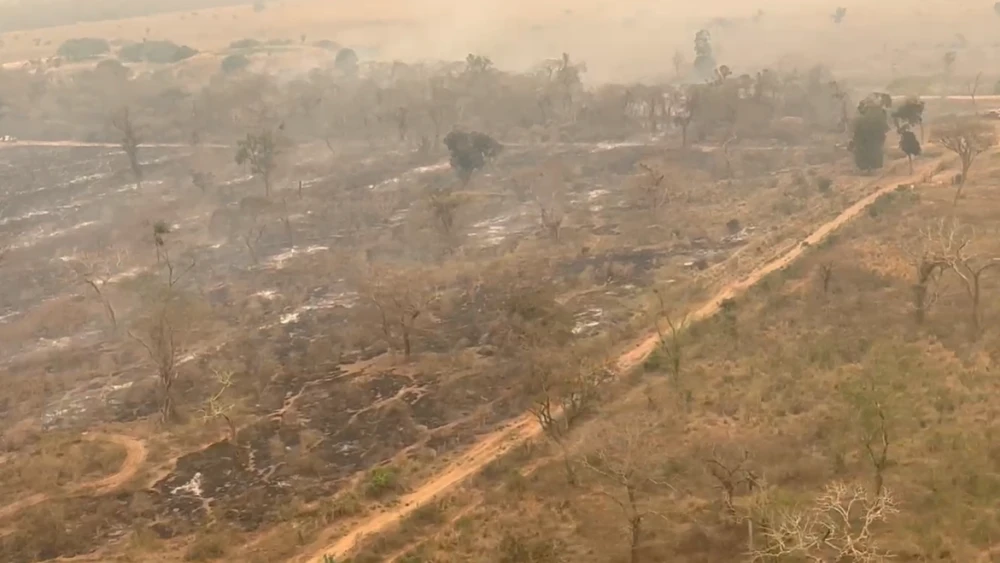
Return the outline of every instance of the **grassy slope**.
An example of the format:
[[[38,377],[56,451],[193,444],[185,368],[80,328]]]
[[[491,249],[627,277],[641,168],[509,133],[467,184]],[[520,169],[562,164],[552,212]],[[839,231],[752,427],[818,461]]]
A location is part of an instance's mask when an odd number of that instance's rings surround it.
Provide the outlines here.
[[[920,247],[921,230],[948,213],[951,191],[946,186],[928,185],[881,202],[867,215],[786,271],[774,274],[726,313],[699,327],[689,336],[688,360],[678,386],[661,373],[646,373],[645,384],[601,420],[620,429],[648,411],[664,425],[650,447],[653,475],[676,488],[644,487],[645,504],[667,520],[650,517],[642,551],[647,560],[694,561],[737,561],[746,550],[746,531],[722,510],[721,495],[703,460],[715,453],[733,462],[745,448],[750,454],[749,466],[773,488],[772,506],[797,506],[809,503],[831,481],[871,486],[873,473],[861,446],[863,396],[880,400],[889,420],[890,451],[885,483],[896,499],[901,512],[876,531],[881,543],[904,560],[984,561],[1000,531],[995,505],[1000,493],[1000,460],[992,439],[999,430],[996,404],[999,331],[995,327],[1000,276],[984,279],[985,333],[978,342],[970,340],[966,298],[953,276],[945,276],[941,294],[922,329],[915,326],[912,308],[913,269],[907,252]],[[596,561],[626,560],[628,549],[620,511],[601,491],[617,492],[584,470],[581,487],[567,486],[561,462],[554,461],[524,478],[524,459],[512,458],[492,468],[472,487],[423,511],[394,536],[376,541],[356,561],[381,560],[406,545],[406,537],[431,537],[404,561],[479,561],[514,560],[528,552],[547,562],[550,552]],[[981,253],[1000,255],[1000,241],[986,232],[996,212],[1000,191],[989,187],[985,161],[959,212],[960,219],[979,228]],[[577,455],[593,451],[597,430],[585,429],[574,440]],[[824,263],[834,267],[829,291],[824,293],[818,272]],[[458,512],[476,497],[482,504]]]

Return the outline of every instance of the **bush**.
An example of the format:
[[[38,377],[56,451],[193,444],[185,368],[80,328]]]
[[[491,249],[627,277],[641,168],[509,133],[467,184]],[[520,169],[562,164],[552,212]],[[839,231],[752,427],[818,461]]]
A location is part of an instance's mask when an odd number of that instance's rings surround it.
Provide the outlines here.
[[[145,41],[145,42],[126,45],[119,51],[119,58],[129,62],[146,62],[156,64],[167,64],[179,62],[195,55],[198,51],[187,46],[181,46],[169,41]]]
[[[241,54],[234,54],[226,57],[222,60],[220,67],[223,73],[228,74],[244,70],[250,63],[250,59]]]
[[[349,48],[343,48],[336,55],[334,64],[337,69],[346,72],[352,72],[356,70],[358,63],[358,57],[355,51]]]
[[[198,536],[189,547],[185,554],[184,561],[210,561],[219,559],[226,555],[228,548],[228,538],[223,534],[209,532],[209,533]]]
[[[231,42],[229,46],[230,49],[253,49],[258,48],[263,45],[261,42],[255,39],[250,38],[246,38]]]
[[[89,59],[104,55],[110,52],[110,45],[106,40],[95,38],[74,38],[68,40],[61,44],[57,51],[57,55],[69,61],[80,61]]]
[[[331,51],[339,51],[341,47],[339,44],[333,41],[323,39],[325,40],[319,40],[313,43],[314,46],[320,48]]]
[[[819,190],[822,194],[826,195],[830,193],[832,188],[832,180],[827,177],[822,176],[816,179],[817,186]]]
[[[387,467],[374,468],[370,473],[366,489],[366,494],[371,498],[378,498],[383,496],[389,492],[396,490],[398,486],[398,479],[394,469]]]

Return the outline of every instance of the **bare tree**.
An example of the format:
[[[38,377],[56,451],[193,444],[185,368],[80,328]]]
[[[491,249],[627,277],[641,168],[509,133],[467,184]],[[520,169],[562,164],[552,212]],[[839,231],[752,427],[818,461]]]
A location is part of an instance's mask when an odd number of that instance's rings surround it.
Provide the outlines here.
[[[561,230],[565,219],[566,173],[561,164],[556,162],[551,162],[541,168],[531,183],[531,193],[539,210],[539,218],[541,225],[548,237],[555,241],[560,240]]]
[[[873,563],[885,560],[891,556],[882,549],[875,538],[875,524],[886,521],[891,515],[898,513],[893,498],[887,491],[879,495],[871,495],[862,487],[849,487],[841,483],[836,483],[827,487],[823,494],[818,497],[812,507],[798,511],[790,510],[778,511],[772,519],[773,524],[763,529],[764,545],[750,554],[752,563],[791,559],[822,563],[834,561],[848,561],[860,563]]]
[[[709,473],[717,482],[717,487],[722,493],[723,508],[727,514],[738,522],[745,521],[747,525],[748,547],[748,552],[754,552],[754,520],[743,507],[737,507],[736,502],[737,497],[743,495],[754,495],[763,489],[762,478],[750,468],[750,450],[743,449],[738,459],[732,461],[732,456],[726,456],[719,453],[717,448],[713,447],[710,457],[705,459],[706,468]]]
[[[960,159],[962,170],[958,188],[955,195],[954,203],[956,206],[968,177],[969,170],[977,157],[995,145],[997,141],[995,130],[992,125],[972,119],[954,119],[934,127],[934,132],[938,143],[956,154]]]
[[[978,111],[978,107],[976,101],[976,97],[982,76],[982,72],[978,72],[973,82],[969,84],[968,88],[968,92],[971,99],[974,111]]]
[[[151,314],[140,323],[141,328],[136,331],[129,330],[128,334],[130,338],[141,345],[155,365],[160,384],[161,400],[160,412],[164,424],[177,420],[177,411],[173,401],[172,389],[177,377],[177,364],[179,352],[179,332],[177,315],[173,302],[173,298],[168,291],[152,309]]]
[[[242,234],[241,239],[248,251],[252,263],[255,267],[259,262],[258,247],[266,229],[266,225],[260,224],[257,220],[253,220],[248,225]]]
[[[978,337],[981,331],[982,320],[981,315],[981,282],[983,274],[992,269],[1000,267],[1000,257],[984,257],[975,252],[976,232],[972,226],[961,225],[956,219],[948,220],[942,219],[934,229],[926,231],[924,236],[928,239],[931,250],[924,262],[923,268],[942,268],[955,274],[960,280],[969,300],[969,314],[974,336]],[[934,274],[932,269],[927,275]],[[925,272],[921,271],[921,279]]]
[[[248,133],[245,139],[238,141],[235,162],[239,165],[248,164],[252,174],[261,178],[265,189],[265,197],[270,197],[273,175],[277,167],[280,148],[277,131],[266,129],[255,133]]]
[[[606,425],[596,438],[597,448],[583,459],[582,464],[601,479],[602,484],[598,492],[619,506],[626,520],[626,535],[629,543],[630,563],[639,563],[641,559],[644,523],[650,516],[662,516],[650,508],[648,489],[653,487],[674,489],[668,484],[654,479],[656,462],[655,445],[664,429],[658,421],[646,412],[622,424]]]
[[[155,221],[152,227],[153,240],[157,259],[157,264],[165,269],[165,282],[168,288],[172,289],[181,279],[195,267],[196,263],[196,259],[192,256],[191,263],[185,268],[180,268],[174,262],[171,256],[167,236],[172,233],[170,227],[165,221]]]
[[[468,198],[463,194],[457,193],[450,189],[429,189],[427,193],[427,204],[433,227],[438,232],[447,248],[452,248],[459,241],[459,211]]]
[[[654,218],[658,217],[660,210],[670,202],[670,182],[666,182],[666,174],[658,170],[656,170],[644,163],[639,163],[639,167],[646,173],[638,180],[636,187],[636,192],[637,198],[643,206],[649,209]]]
[[[828,293],[833,276],[833,271],[834,271],[832,263],[826,262],[819,265],[819,274],[823,290],[824,293]]]
[[[113,330],[117,331],[118,322],[115,310],[105,289],[114,277],[113,271],[120,270],[127,252],[120,250],[116,250],[114,259],[110,259],[108,256],[95,254],[85,255],[75,260],[71,266],[74,272],[80,280],[91,289],[104,308],[109,322]]]
[[[591,365],[570,353],[565,355],[556,353],[549,347],[542,347],[527,352],[531,357],[528,362],[528,393],[534,397],[533,407],[529,408],[548,438],[560,448],[569,483],[576,484],[576,474],[566,443],[566,438],[577,422],[592,409],[598,397],[598,386],[610,377],[610,370],[603,364]]]
[[[380,329],[388,345],[402,349],[405,362],[411,358],[415,334],[417,330],[417,322],[437,298],[437,292],[430,282],[429,273],[415,268],[399,270],[368,264],[365,268],[361,288],[367,300],[374,308]]]
[[[141,188],[141,183],[143,178],[143,174],[139,160],[138,154],[140,145],[142,141],[140,134],[132,118],[129,107],[125,106],[112,116],[110,122],[113,128],[117,130],[121,136],[118,142],[128,159],[131,171],[133,175],[137,188]]]
[[[233,404],[224,402],[223,403],[222,396],[232,385],[233,372],[228,370],[224,371],[217,370],[213,370],[213,374],[219,386],[219,390],[207,400],[205,406],[202,410],[203,419],[206,423],[221,417],[226,423],[228,428],[228,438],[230,442],[235,442],[237,430],[234,422],[228,413],[233,409]]]
[[[682,330],[686,324],[686,318],[679,323],[675,323],[670,313],[667,309],[662,295],[658,290],[654,290],[659,306],[659,316],[665,319],[669,328],[669,335],[664,332],[659,322],[654,322],[659,340],[659,351],[667,361],[675,387],[680,389],[684,342]]]

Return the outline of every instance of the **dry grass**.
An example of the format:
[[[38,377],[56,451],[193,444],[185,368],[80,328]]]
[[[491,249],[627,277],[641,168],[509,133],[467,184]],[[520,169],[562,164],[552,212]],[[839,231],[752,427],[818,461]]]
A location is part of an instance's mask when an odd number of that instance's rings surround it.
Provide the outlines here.
[[[747,550],[746,526],[729,513],[707,460],[714,458],[733,469],[747,451],[746,466],[766,488],[766,508],[805,507],[832,481],[872,486],[874,472],[861,444],[866,421],[858,416],[876,400],[884,408],[889,426],[890,448],[885,480],[901,511],[874,529],[881,546],[904,560],[986,561],[998,532],[994,507],[999,494],[992,436],[999,431],[994,396],[999,390],[994,376],[1000,332],[996,331],[998,276],[984,279],[986,331],[978,341],[970,338],[964,296],[948,277],[924,327],[914,326],[912,304],[913,271],[907,254],[923,228],[948,211],[951,190],[927,184],[910,196],[882,202],[878,212],[864,217],[785,272],[775,273],[724,313],[692,329],[683,376],[678,384],[655,372],[642,376],[645,383],[601,415],[601,422],[621,429],[644,411],[667,421],[666,446],[655,450],[653,475],[674,489],[645,488],[642,493],[657,515],[651,518],[639,552],[641,560],[700,561],[742,560]],[[463,515],[457,522],[424,534],[424,541],[412,545],[408,561],[460,560],[471,561],[518,560],[530,551],[537,562],[574,559],[625,561],[628,550],[620,509],[599,492],[607,488],[585,472],[577,486],[567,485],[563,463],[555,460],[526,476],[515,469],[532,465],[519,460],[500,472],[512,476],[502,484],[484,478],[456,496],[469,500],[437,517],[447,522],[459,510]],[[1000,211],[1000,191],[976,183],[958,213],[967,223]],[[576,433],[571,450],[580,461],[598,445],[589,427]],[[761,500],[737,485],[733,505],[738,513]],[[822,263],[834,266],[829,291],[825,293],[816,272]],[[998,239],[986,236],[981,251],[1000,255]]]

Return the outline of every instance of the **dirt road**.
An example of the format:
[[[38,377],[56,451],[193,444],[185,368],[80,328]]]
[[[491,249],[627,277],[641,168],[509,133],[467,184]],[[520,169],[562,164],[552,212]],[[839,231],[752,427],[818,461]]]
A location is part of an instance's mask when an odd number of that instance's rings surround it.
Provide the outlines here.
[[[19,140],[18,141],[0,142],[0,149],[6,148],[27,147],[56,147],[79,148],[103,148],[120,149],[122,145],[115,143],[83,142],[73,141],[45,141]],[[145,143],[140,145],[140,148],[190,148],[194,145],[182,143]],[[219,144],[199,144],[198,147],[213,148],[233,148],[229,145]]]
[[[359,523],[336,541],[311,548],[311,554],[293,560],[299,562],[322,563],[325,554],[338,559],[345,557],[364,537],[383,532],[452,487],[478,472],[491,462],[506,453],[512,448],[541,433],[541,428],[530,413],[526,413],[511,424],[485,437],[438,475],[401,499],[395,508],[372,516]],[[687,316],[688,324],[704,319],[716,313],[723,302],[742,293],[768,275],[789,265],[801,256],[808,247],[820,243],[833,232],[860,214],[880,196],[895,190],[898,185],[919,182],[935,169],[942,159],[936,159],[912,175],[884,176],[872,182],[881,185],[879,189],[850,206],[829,222],[821,226],[798,245],[778,258],[757,269],[743,279],[727,285],[713,298]],[[640,365],[656,349],[660,338],[654,333],[620,356],[617,362],[618,373],[624,373]]]
[[[137,473],[146,459],[148,451],[145,445],[142,441],[128,436],[116,434],[90,434],[85,436],[85,440],[106,440],[120,445],[126,449],[126,458],[118,471],[114,474],[94,481],[83,483],[69,489],[65,494],[69,496],[82,495],[98,495],[113,491],[131,480]],[[0,509],[0,521],[13,517],[21,511],[46,501],[52,496],[45,493],[38,493],[19,500]]]

